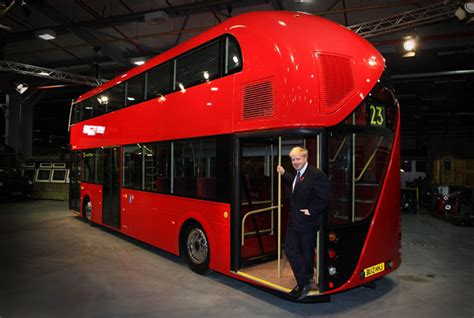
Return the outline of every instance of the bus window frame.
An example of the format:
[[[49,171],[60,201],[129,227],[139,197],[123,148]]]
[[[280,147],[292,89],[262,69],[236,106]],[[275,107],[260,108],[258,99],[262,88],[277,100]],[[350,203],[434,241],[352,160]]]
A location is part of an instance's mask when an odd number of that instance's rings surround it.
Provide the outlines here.
[[[170,82],[170,91],[160,97],[177,92],[181,90],[177,85],[176,78],[176,67],[178,59],[195,53],[211,45],[215,42],[219,42],[219,54],[218,58],[219,62],[219,75],[202,82],[199,82],[186,87],[186,89],[207,83],[208,81],[215,80],[237,73],[243,70],[243,57],[241,47],[239,43],[235,37],[228,32],[200,45],[170,59],[165,61],[130,78],[125,81],[118,83],[113,86],[79,102],[72,101],[72,107],[77,107],[77,110],[81,119],[74,122],[73,119],[74,110],[70,112],[70,126],[89,119],[99,117],[106,114],[146,102],[158,97],[148,98],[147,94],[148,76],[148,72],[158,68],[170,62]],[[124,85],[124,105],[117,109],[105,113],[98,116],[93,116],[82,120],[82,107],[84,103],[93,99],[102,94],[108,94],[109,90],[120,85]],[[139,76],[143,76],[143,100],[137,103],[127,105],[128,89],[128,81],[132,80]],[[231,42],[237,47],[240,58],[240,62],[238,67],[226,72],[226,63],[229,52],[228,46]]]

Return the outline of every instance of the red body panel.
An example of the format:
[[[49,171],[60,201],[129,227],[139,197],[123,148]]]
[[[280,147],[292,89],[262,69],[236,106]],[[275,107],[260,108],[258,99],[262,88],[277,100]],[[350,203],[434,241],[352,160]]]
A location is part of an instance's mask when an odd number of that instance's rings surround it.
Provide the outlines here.
[[[379,52],[365,40],[343,27],[327,20],[307,14],[287,12],[255,12],[233,18],[176,47],[119,77],[81,96],[80,101],[184,52],[223,34],[232,34],[240,44],[243,57],[243,71],[177,92],[166,95],[165,100],[155,99],[115,112],[81,122],[71,127],[71,149],[90,148],[140,142],[255,130],[301,127],[325,127],[337,124],[350,114],[375,85],[384,68],[384,61]],[[275,116],[253,120],[242,120],[242,85],[270,79],[274,84]],[[348,91],[346,98],[330,108],[325,107],[322,96],[339,96],[341,91],[326,91],[331,88],[341,88],[336,84],[349,76],[354,79],[353,89]],[[347,68],[330,68],[331,63],[324,63],[320,60],[328,57],[341,57],[349,63]],[[105,133],[91,136],[83,133],[83,125],[105,126]],[[329,86],[324,83],[336,83]]]
[[[208,237],[211,253],[210,268],[223,273],[228,273],[230,256],[229,248],[230,244],[230,208],[228,204],[217,203],[199,200],[127,189],[121,189],[121,232],[174,254],[179,255],[179,237],[181,229],[185,221],[192,219],[200,223]]]
[[[384,59],[367,41],[342,26],[318,17],[302,13],[280,11],[276,12],[254,12],[233,18],[158,56],[80,97],[79,102],[223,34],[231,34],[238,40],[242,52],[243,71],[167,95],[163,98],[152,100],[78,123],[71,127],[71,145],[73,150],[164,140],[269,129],[329,127],[338,124],[348,116],[371,91],[384,70]],[[188,219],[194,219],[200,223],[208,236],[211,254],[210,269],[236,277],[230,270],[230,205],[134,190],[121,189],[121,232],[175,254],[179,254],[179,237],[182,226]],[[343,286],[333,292],[353,287],[362,283],[358,273],[367,267],[392,259],[396,268],[400,264],[398,235],[400,231],[399,204],[399,128],[398,124],[394,150],[365,246],[353,277]],[[261,81],[271,81],[273,85],[274,116],[250,120],[243,120],[242,93],[244,87]],[[101,224],[102,186],[90,184],[81,184],[81,200],[86,195],[90,196],[93,206],[100,207],[93,210],[93,221]],[[89,135],[83,132],[84,124],[106,127],[103,134]]]

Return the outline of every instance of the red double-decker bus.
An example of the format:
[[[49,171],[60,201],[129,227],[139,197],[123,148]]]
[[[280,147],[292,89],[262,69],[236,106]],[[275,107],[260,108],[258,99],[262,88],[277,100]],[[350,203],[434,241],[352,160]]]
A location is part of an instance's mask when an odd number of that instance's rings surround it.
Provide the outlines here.
[[[384,77],[385,60],[367,41],[345,28],[327,20],[307,14],[291,12],[255,12],[234,17],[183,43],[79,97],[72,105],[70,123],[72,158],[70,208],[90,222],[110,228],[174,254],[183,255],[193,272],[204,273],[209,269],[247,282],[291,300],[289,293],[296,283],[281,247],[284,240],[288,215],[288,189],[282,186],[275,167],[279,164],[291,169],[288,153],[293,146],[303,146],[309,150],[309,163],[327,173],[332,189],[332,202],[316,238],[318,246],[315,256],[315,280],[320,284],[304,301],[328,301],[331,294],[366,284],[391,272],[400,265],[399,154],[399,105]]]

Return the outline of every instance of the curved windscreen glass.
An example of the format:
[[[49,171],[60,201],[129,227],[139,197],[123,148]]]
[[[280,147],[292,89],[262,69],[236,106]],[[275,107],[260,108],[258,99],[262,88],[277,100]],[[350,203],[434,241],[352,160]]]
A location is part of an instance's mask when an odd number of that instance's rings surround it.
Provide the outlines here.
[[[330,131],[328,143],[329,163],[328,176],[330,180],[332,189],[332,203],[328,218],[329,224],[346,224],[360,221],[368,217],[372,213],[387,170],[393,145],[395,131],[397,124],[397,102],[390,90],[378,83],[370,94],[344,122]]]

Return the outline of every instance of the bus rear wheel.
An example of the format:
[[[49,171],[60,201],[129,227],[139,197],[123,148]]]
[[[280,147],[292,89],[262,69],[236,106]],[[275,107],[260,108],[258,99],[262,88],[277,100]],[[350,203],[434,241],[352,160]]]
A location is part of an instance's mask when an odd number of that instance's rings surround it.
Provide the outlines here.
[[[191,223],[187,228],[184,235],[182,245],[185,259],[187,263],[191,270],[199,274],[204,274],[208,271],[209,267],[210,255],[210,250],[208,240],[206,235],[200,224],[196,223]]]
[[[92,220],[92,209],[93,209],[91,201],[88,198],[84,200],[83,209],[83,217],[87,223],[91,224],[89,225],[94,225],[94,223]]]

